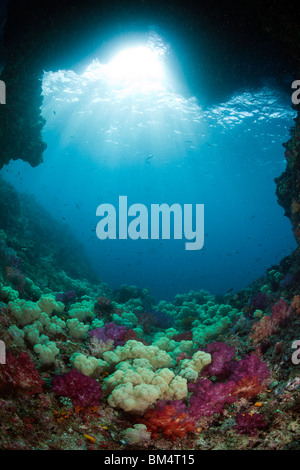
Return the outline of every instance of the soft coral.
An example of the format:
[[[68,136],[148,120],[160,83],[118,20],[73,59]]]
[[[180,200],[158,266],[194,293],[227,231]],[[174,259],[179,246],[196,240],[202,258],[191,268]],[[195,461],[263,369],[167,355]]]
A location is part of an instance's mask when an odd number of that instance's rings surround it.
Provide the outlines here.
[[[19,355],[15,356],[9,349],[6,355],[6,364],[0,366],[0,389],[3,391],[10,391],[12,390],[21,391],[27,394],[33,394],[42,392],[43,386],[43,382],[35,365],[28,353],[22,351]]]
[[[236,416],[236,425],[232,427],[237,430],[238,433],[243,434],[247,434],[251,436],[256,435],[259,429],[264,429],[267,425],[267,424],[263,415],[256,413],[238,413]]]
[[[157,438],[161,434],[166,438],[175,441],[178,437],[183,438],[189,433],[195,432],[196,426],[193,419],[186,410],[186,406],[182,402],[178,401],[167,404],[160,402],[155,409],[151,409],[146,412],[143,418],[140,422],[146,425],[148,430],[151,432],[152,438]]]
[[[59,396],[64,396],[70,398],[72,401],[73,405],[77,406],[87,407],[100,404],[98,403],[102,395],[102,389],[98,382],[94,379],[85,375],[76,369],[72,369],[67,373],[59,376],[55,376],[52,384],[54,393]]]

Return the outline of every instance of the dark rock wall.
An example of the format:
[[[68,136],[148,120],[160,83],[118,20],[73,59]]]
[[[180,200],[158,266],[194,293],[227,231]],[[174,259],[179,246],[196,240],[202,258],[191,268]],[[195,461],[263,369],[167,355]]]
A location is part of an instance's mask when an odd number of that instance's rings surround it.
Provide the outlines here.
[[[299,247],[300,245],[300,114],[299,111],[295,121],[295,125],[291,130],[291,135],[290,139],[287,143],[283,144],[285,148],[285,155],[287,162],[286,170],[282,174],[281,176],[275,179],[276,185],[276,193],[279,204],[285,209],[285,215],[291,220],[294,235]]]

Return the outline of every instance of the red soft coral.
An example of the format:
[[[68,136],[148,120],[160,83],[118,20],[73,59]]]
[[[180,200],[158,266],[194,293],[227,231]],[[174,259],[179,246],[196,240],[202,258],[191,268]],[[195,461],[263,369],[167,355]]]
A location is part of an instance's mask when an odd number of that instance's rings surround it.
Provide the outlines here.
[[[247,376],[243,378],[242,378],[238,384],[237,384],[232,393],[235,396],[248,399],[253,397],[257,395],[261,392],[263,387],[259,381],[258,377],[255,377]]]
[[[0,389],[3,391],[8,391],[15,390],[24,392],[27,394],[33,394],[42,392],[43,386],[43,382],[36,367],[34,362],[31,359],[28,353],[22,352],[17,356],[11,353],[11,351],[7,351],[6,358],[6,365],[1,365],[0,372]]]
[[[166,438],[174,441],[178,438],[183,438],[189,433],[195,432],[196,428],[195,421],[187,414],[185,405],[179,401],[168,404],[162,402],[157,405],[156,409],[151,409],[146,412],[143,418],[140,422],[146,425],[151,434],[152,438],[157,439],[161,433]]]

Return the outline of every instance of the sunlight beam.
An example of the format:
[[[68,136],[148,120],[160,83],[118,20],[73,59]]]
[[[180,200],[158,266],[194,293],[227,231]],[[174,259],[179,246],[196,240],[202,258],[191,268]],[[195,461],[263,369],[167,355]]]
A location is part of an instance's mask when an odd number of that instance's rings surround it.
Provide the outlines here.
[[[161,59],[161,54],[157,51],[145,46],[140,46],[128,49],[122,51],[112,60],[105,67],[105,74],[112,84],[128,86],[134,86],[145,91],[148,91],[152,89],[162,88],[165,77],[164,68]]]

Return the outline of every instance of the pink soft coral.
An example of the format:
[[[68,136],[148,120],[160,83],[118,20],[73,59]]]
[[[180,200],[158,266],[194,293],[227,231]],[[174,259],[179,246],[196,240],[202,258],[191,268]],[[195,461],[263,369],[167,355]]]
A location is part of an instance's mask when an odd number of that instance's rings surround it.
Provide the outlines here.
[[[264,340],[269,338],[278,331],[279,325],[289,317],[292,312],[292,308],[287,302],[281,299],[271,307],[272,316],[268,315],[262,317],[261,320],[254,324],[250,333],[249,338],[256,343],[258,343]]]
[[[85,375],[76,369],[74,369],[63,375],[54,377],[53,382],[53,391],[56,395],[70,398],[74,406],[78,406],[87,407],[100,404],[98,403],[102,395],[102,389],[98,382],[94,379]]]
[[[277,331],[277,327],[270,316],[266,315],[267,316],[262,317],[260,321],[256,322],[253,326],[250,334],[249,337],[253,342],[258,343],[264,340],[269,338]]]
[[[275,324],[278,324],[282,322],[290,316],[292,309],[290,305],[285,301],[283,299],[279,299],[278,302],[273,305],[271,309],[272,313],[272,319]]]

